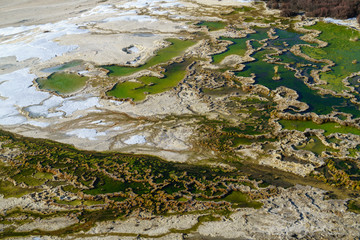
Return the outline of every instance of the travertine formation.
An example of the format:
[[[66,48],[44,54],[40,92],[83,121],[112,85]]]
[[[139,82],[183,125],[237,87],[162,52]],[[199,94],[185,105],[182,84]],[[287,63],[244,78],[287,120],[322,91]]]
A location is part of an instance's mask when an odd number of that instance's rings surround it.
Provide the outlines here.
[[[308,29],[320,20],[302,17],[282,18],[277,11],[266,9],[265,4],[244,0],[205,1],[201,0],[71,1],[31,3],[23,0],[16,3],[5,0],[0,7],[0,127],[0,170],[0,238],[27,239],[298,239],[358,239],[360,230],[359,205],[360,175],[360,122],[357,116],[359,101],[357,78],[360,72],[355,72],[340,81],[346,90],[336,91],[324,87],[327,83],[321,76],[338,64],[328,59],[315,59],[305,54],[302,47],[311,45],[316,52],[328,47],[328,43],[319,39],[321,31]],[[37,79],[49,80],[54,72],[87,77],[86,84],[75,91],[67,93],[41,87]],[[172,59],[167,58],[171,38],[187,41],[195,42]],[[303,97],[307,94],[336,102],[329,111],[314,110],[314,102]],[[108,94],[122,83],[125,87],[119,90],[118,96]],[[146,98],[137,102],[135,96],[140,89]],[[158,87],[166,81],[175,81],[172,87]],[[173,70],[181,63],[186,64],[183,70]],[[179,73],[184,75],[176,82]],[[297,88],[301,83],[306,89]],[[359,64],[355,58],[351,64]],[[120,97],[129,94],[134,97]]]

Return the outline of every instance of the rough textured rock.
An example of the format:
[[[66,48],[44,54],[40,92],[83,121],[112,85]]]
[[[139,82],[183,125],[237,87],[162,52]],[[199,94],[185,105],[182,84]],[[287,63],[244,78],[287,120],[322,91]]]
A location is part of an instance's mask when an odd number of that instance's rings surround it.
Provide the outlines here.
[[[38,229],[38,230],[47,231],[54,231],[65,228],[74,224],[78,222],[79,221],[75,218],[63,217],[54,217],[56,218],[46,219],[36,219],[35,221],[22,225],[15,230],[18,232],[29,232]]]
[[[243,209],[220,222],[208,222],[199,227],[198,231],[201,235],[215,237],[221,237],[233,239],[332,239],[358,239],[360,230],[360,215],[346,211],[345,201],[341,200],[324,200],[324,192],[311,187],[297,186],[289,189],[284,189],[280,195],[265,201],[263,208],[259,210],[249,209]]]

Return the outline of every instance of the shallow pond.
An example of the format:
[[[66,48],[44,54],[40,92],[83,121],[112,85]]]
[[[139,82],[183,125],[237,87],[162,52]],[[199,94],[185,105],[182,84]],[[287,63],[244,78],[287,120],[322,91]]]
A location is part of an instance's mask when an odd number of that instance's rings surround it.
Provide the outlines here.
[[[354,72],[358,72],[360,68],[360,42],[356,39],[360,39],[360,33],[357,31],[348,27],[329,23],[319,22],[317,24],[306,28],[318,30],[322,32],[318,38],[319,39],[328,43],[327,47],[321,48],[316,48],[304,46],[301,49],[304,53],[316,59],[328,59],[334,62],[335,66],[331,67],[331,71],[329,71],[320,75],[321,79],[326,81],[329,84],[321,86],[324,88],[330,89],[337,92],[341,92],[348,88],[342,83],[342,79]]]
[[[195,41],[175,39],[166,39],[172,44],[167,47],[159,50],[155,56],[148,60],[145,64],[138,67],[134,67],[114,65],[101,66],[109,71],[109,76],[123,76],[130,75],[139,71],[144,70],[161,63],[165,63],[177,56],[181,55],[181,53],[191,46],[195,44]]]
[[[36,80],[40,89],[44,89],[46,90],[53,91],[59,94],[68,94],[76,91],[79,90],[85,86],[88,79],[88,77],[81,76],[77,74],[73,74],[60,72],[55,72],[48,77],[46,78],[40,78]]]
[[[201,26],[205,26],[207,27],[209,31],[214,31],[222,29],[226,27],[227,25],[226,23],[219,21],[215,22],[209,21],[203,21],[199,23],[196,25]]]
[[[70,68],[78,66],[82,64],[84,62],[80,60],[75,60],[73,61],[56,66],[48,68],[41,69],[42,72],[49,73],[57,72]]]
[[[295,77],[293,72],[280,65],[264,62],[265,55],[274,52],[271,50],[263,50],[255,53],[253,56],[256,60],[247,64],[243,71],[234,73],[238,76],[250,77],[252,72],[256,75],[255,79],[256,83],[263,85],[272,90],[282,86],[295,90],[299,96],[299,100],[308,104],[309,106],[308,112],[311,111],[320,114],[326,114],[330,113],[334,110],[340,110],[352,114],[356,117],[360,117],[360,112],[357,107],[350,103],[348,99],[327,95],[323,96],[318,94],[317,91],[310,89],[302,80]],[[273,80],[275,73],[274,66],[278,66],[278,75],[282,78],[279,80]]]
[[[220,37],[219,41],[220,40],[224,40],[232,42],[233,43],[228,46],[227,45],[227,50],[225,52],[213,55],[212,58],[214,64],[218,64],[219,63],[225,58],[228,56],[233,55],[238,55],[243,56],[247,50],[247,46],[246,44],[247,40],[261,40],[266,39],[268,38],[267,31],[270,29],[266,28],[255,28],[253,29],[257,32],[253,34],[248,34],[246,37],[242,38],[234,38]],[[258,46],[263,45],[258,42],[254,41],[254,45]]]
[[[311,44],[307,42],[300,39],[301,36],[303,36],[303,34],[290,30],[275,29],[275,36],[279,36],[278,37],[277,39],[269,39],[268,43],[270,47],[275,47],[281,49],[290,48],[295,45],[300,44],[304,44],[311,45]],[[285,42],[286,44],[283,43]]]
[[[137,82],[127,82],[116,84],[113,89],[106,93],[109,96],[113,96],[122,99],[127,99],[125,98],[133,99],[133,101],[140,101],[145,99],[146,95],[160,93],[168,90],[174,87],[184,78],[186,74],[186,70],[187,66],[191,63],[191,60],[187,60],[180,63],[174,63],[165,67],[164,78],[159,78],[151,76],[144,76],[137,79]]]
[[[317,124],[311,121],[289,120],[279,120],[279,122],[285,129],[292,130],[305,131],[307,128],[312,129],[322,129],[325,131],[323,135],[327,136],[333,133],[339,133],[360,135],[360,129],[354,127],[348,126],[344,126],[334,122],[330,122],[321,124]]]

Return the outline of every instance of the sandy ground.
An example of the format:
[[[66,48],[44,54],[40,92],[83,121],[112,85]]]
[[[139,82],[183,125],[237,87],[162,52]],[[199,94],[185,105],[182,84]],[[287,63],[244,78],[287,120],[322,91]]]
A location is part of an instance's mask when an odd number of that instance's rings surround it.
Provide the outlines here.
[[[41,24],[52,23],[56,22],[76,16],[89,9],[96,6],[99,2],[96,0],[61,0],[63,1],[52,0],[46,1],[42,0],[38,1],[24,0],[10,1],[12,0],[2,0],[0,3],[0,17],[1,15],[0,27],[2,28],[11,26],[12,27],[35,25]]]

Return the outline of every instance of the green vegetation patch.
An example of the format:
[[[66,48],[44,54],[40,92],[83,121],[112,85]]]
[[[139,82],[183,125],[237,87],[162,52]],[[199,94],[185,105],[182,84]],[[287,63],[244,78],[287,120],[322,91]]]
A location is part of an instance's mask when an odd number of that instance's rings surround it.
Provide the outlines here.
[[[84,201],[79,199],[73,200],[70,201],[66,200],[55,199],[55,203],[60,204],[74,206],[79,206],[83,205],[86,206],[101,205],[106,203],[104,201],[86,200]]]
[[[328,147],[322,143],[320,139],[319,138],[315,136],[311,136],[308,142],[302,145],[296,146],[294,147],[298,150],[305,150],[310,151],[314,153],[319,156],[320,155],[325,151],[334,151],[335,149]]]
[[[203,147],[225,153],[230,153],[234,151],[234,149],[242,145],[249,145],[254,143],[269,142],[277,141],[275,137],[268,137],[260,136],[272,132],[272,126],[270,126],[269,121],[271,118],[271,112],[275,109],[275,104],[271,101],[267,101],[252,97],[245,99],[234,97],[231,103],[233,108],[237,110],[239,114],[246,113],[248,117],[246,119],[242,119],[236,124],[227,122],[226,120],[212,120],[204,119],[201,123],[200,133],[203,134],[199,144]]]
[[[243,6],[239,8],[235,8],[234,10],[240,12],[249,12],[255,10],[255,8],[246,6]]]
[[[350,200],[347,205],[348,209],[348,211],[354,212],[360,214],[360,202],[355,200]]]
[[[229,189],[224,179],[230,181],[232,185],[240,185],[244,182],[242,174],[236,170],[229,171],[218,168],[213,168],[188,164],[180,164],[167,162],[153,156],[116,153],[108,153],[81,151],[76,149],[69,145],[53,142],[48,140],[17,137],[9,133],[1,131],[0,139],[3,148],[15,148],[21,151],[12,164],[15,166],[1,168],[2,174],[7,176],[17,183],[27,182],[26,178],[52,179],[52,175],[45,172],[56,172],[56,179],[70,181],[73,185],[63,183],[62,190],[77,193],[79,199],[74,200],[54,199],[55,203],[70,205],[92,205],[103,204],[108,197],[117,203],[113,206],[120,212],[126,211],[130,212],[135,209],[139,209],[156,213],[165,213],[169,211],[181,212],[189,207],[190,201],[180,201],[176,200],[184,194],[190,198],[196,194],[216,198],[228,193]],[[35,192],[36,188],[23,189],[15,186],[9,182],[3,182],[0,186],[0,193],[10,196],[20,196],[28,192]],[[208,208],[212,209],[219,209],[229,206],[223,202],[219,202]],[[12,175],[14,167],[18,171]],[[130,208],[128,202],[132,202]]]
[[[262,203],[250,200],[248,195],[243,193],[239,191],[233,191],[228,195],[224,198],[216,201],[220,201],[222,200],[228,202],[233,203],[233,206],[237,208],[242,207],[249,207],[257,209],[261,208],[262,204]]]
[[[218,54],[212,56],[212,62],[215,64],[219,64],[222,60],[228,56],[232,55],[236,55],[243,56],[247,50],[246,41],[249,39],[245,38],[234,38],[222,37],[218,40],[222,40],[231,41],[232,43],[228,46],[226,51],[222,53]]]
[[[338,123],[330,122],[321,124],[317,124],[311,121],[289,120],[279,120],[279,122],[285,129],[292,130],[304,131],[307,129],[320,129],[324,130],[324,135],[327,136],[333,133],[353,134],[360,135],[360,129],[354,127],[341,125]]]
[[[328,46],[321,48],[316,48],[305,46],[301,47],[303,52],[313,58],[318,59],[328,59],[334,62],[337,65],[331,67],[331,71],[320,74],[320,78],[328,83],[327,85],[322,85],[321,87],[332,90],[339,93],[345,90],[349,90],[342,82],[343,79],[351,74],[351,73],[359,71],[360,67],[360,41],[358,41],[360,34],[357,30],[351,28],[330,23],[318,22],[317,24],[305,28],[318,30],[322,32],[318,38],[323,41],[327,42]]]
[[[327,164],[317,169],[317,175],[323,180],[327,183],[335,186],[344,187],[355,190],[360,190],[360,170],[357,162],[349,159],[347,160],[333,158],[324,160]]]
[[[260,41],[253,40],[252,42],[251,40],[251,44],[254,49],[257,49],[263,46],[263,43],[258,42]]]
[[[144,70],[161,63],[165,63],[177,56],[178,56],[191,46],[195,44],[195,41],[187,40],[183,40],[172,38],[174,39],[169,39],[165,40],[171,43],[169,46],[164,48],[157,51],[156,55],[149,59],[145,64],[138,67],[132,67],[113,65],[101,66],[109,71],[109,76],[123,76],[130,75],[139,71]]]
[[[201,26],[205,26],[207,27],[209,31],[215,31],[223,29],[227,26],[227,23],[226,23],[219,21],[214,22],[208,21],[203,21],[199,23],[196,25]]]
[[[202,201],[209,201],[220,202],[222,201],[231,203],[233,208],[245,208],[243,207],[249,208],[253,208],[257,209],[261,208],[262,204],[262,203],[256,201],[252,201],[247,194],[244,193],[239,191],[233,191],[229,193],[229,194],[222,198],[212,199],[205,198],[201,197],[198,197],[197,200]]]
[[[35,81],[38,83],[40,89],[49,90],[49,91],[53,91],[59,94],[67,94],[72,93],[81,89],[86,85],[86,81],[88,80],[88,77],[80,76],[81,75],[60,72],[56,72],[52,74],[47,78],[40,78]]]
[[[237,137],[232,140],[233,144],[232,146],[235,147],[237,147],[241,145],[250,145],[254,143],[272,142],[273,142],[277,139],[273,138],[269,138],[271,139],[265,138],[252,139],[241,137]]]
[[[18,198],[29,193],[36,191],[36,190],[26,188],[18,187],[20,186],[15,186],[12,182],[0,180],[0,194],[3,194],[5,198],[15,197]]]

